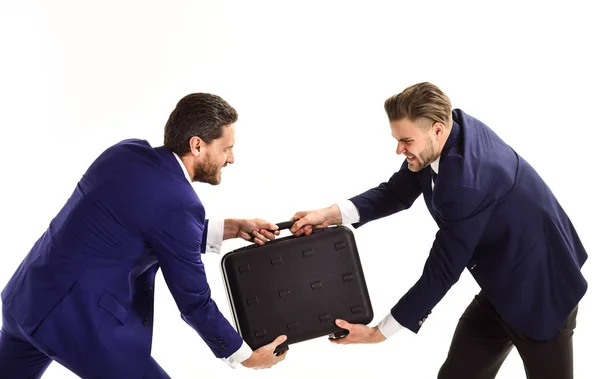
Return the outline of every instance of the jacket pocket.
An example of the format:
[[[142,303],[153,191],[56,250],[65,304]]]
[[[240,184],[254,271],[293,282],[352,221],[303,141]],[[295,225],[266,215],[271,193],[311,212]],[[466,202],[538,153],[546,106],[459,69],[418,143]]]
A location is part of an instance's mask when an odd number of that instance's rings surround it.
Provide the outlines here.
[[[103,309],[112,315],[124,325],[126,323],[128,316],[128,312],[113,296],[106,292],[104,292],[101,297],[98,303],[99,307]]]

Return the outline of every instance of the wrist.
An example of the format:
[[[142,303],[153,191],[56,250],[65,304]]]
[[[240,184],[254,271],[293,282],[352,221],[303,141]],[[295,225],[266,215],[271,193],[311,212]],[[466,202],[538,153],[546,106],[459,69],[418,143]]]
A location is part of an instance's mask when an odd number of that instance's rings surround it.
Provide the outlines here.
[[[340,225],[342,222],[341,211],[337,204],[334,204],[326,208],[326,220],[329,225]]]
[[[224,222],[223,240],[231,239],[236,237],[239,232],[241,221],[240,219],[225,219]]]
[[[253,366],[253,362],[256,355],[256,353],[254,352],[252,352],[251,356],[245,360],[240,363],[243,366],[247,368],[252,368]]]
[[[374,326],[373,328],[372,326],[372,338],[373,342],[378,343],[382,342],[386,340],[386,338],[380,331],[378,326]]]

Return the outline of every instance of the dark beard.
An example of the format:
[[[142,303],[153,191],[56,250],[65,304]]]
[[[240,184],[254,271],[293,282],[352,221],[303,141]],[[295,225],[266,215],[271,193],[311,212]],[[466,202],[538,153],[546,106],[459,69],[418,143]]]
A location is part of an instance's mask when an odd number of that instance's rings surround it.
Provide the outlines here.
[[[213,185],[217,185],[220,183],[219,172],[221,168],[220,166],[212,164],[212,162],[208,161],[205,163],[200,163],[195,166],[195,170],[194,175],[192,181],[198,182],[202,182],[207,183]]]

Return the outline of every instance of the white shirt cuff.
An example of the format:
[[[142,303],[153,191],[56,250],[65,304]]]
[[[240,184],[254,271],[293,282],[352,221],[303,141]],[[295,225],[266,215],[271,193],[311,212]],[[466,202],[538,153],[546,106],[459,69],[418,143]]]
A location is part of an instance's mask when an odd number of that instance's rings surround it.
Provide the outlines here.
[[[344,200],[336,204],[340,210],[342,220],[342,224],[350,224],[358,222],[360,218],[358,208],[349,200]]]
[[[236,368],[237,365],[242,362],[249,358],[253,353],[252,349],[248,346],[246,342],[243,341],[241,347],[237,351],[227,358],[221,358],[232,368]]]
[[[219,254],[220,252],[224,234],[224,220],[218,219],[209,219],[208,222],[208,227],[206,247],[206,252],[211,253]]]
[[[390,312],[383,320],[382,319],[378,325],[379,330],[386,338],[390,338],[392,335],[401,330],[405,328],[394,319]]]

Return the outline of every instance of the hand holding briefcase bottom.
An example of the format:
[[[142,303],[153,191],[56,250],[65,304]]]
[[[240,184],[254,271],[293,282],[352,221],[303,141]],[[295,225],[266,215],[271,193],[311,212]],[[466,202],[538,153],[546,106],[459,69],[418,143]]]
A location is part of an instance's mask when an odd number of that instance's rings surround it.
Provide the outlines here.
[[[266,243],[262,246],[252,244],[225,254],[221,263],[222,274],[236,328],[248,345],[254,350],[271,342],[278,336],[284,334],[289,338],[275,350],[277,354],[289,349],[287,345],[327,335],[331,338],[344,337],[348,331],[335,326],[335,319],[343,319],[351,323],[368,324],[373,320],[373,312],[354,236],[351,230],[343,225],[314,230],[310,235],[282,237]],[[291,228],[293,221],[278,224],[280,230]]]

